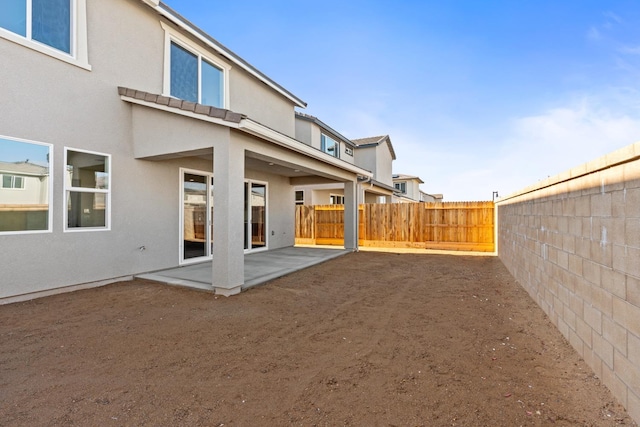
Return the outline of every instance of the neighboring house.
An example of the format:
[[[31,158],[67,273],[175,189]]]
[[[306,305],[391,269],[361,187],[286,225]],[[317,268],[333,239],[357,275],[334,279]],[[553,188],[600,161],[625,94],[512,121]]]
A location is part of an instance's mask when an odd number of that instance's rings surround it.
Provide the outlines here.
[[[310,182],[337,182],[345,187],[345,248],[354,249],[357,244],[357,183],[372,178],[372,173],[332,154],[330,141],[325,141],[324,150],[297,141],[295,107],[305,108],[303,101],[157,0],[61,0],[54,2],[13,1],[21,8],[1,8],[0,31],[0,82],[0,159],[4,184],[0,194],[0,213],[12,212],[11,224],[1,215],[0,246],[2,251],[0,300],[27,298],[67,287],[92,286],[141,273],[202,261],[212,261],[213,289],[226,296],[239,292],[244,280],[244,253],[294,245],[294,185]],[[40,180],[40,188],[31,194],[31,181]],[[38,220],[30,220],[30,211],[40,211]],[[17,199],[23,186],[26,199]]]
[[[430,194],[423,191],[418,187],[424,183],[418,176],[414,176],[401,174],[393,174],[393,184],[395,189],[393,201],[395,203],[435,202],[442,202],[443,198],[443,194]]]
[[[413,202],[419,202],[421,198],[421,192],[418,185],[425,183],[417,176],[413,176],[401,174],[394,174],[392,177],[394,189],[395,189],[394,198],[394,203]]]
[[[385,136],[353,140],[348,139],[314,116],[300,113],[296,113],[296,138],[300,141],[333,155],[346,162],[372,172],[373,178],[362,179],[358,191],[358,203],[378,203],[390,202],[393,191],[391,176],[391,163],[396,158],[389,136]],[[344,185],[333,182],[320,182],[316,179],[314,183],[310,181],[296,187],[295,205],[344,204]]]
[[[420,201],[423,202],[429,202],[434,203],[443,201],[443,194],[429,194],[420,190]]]
[[[392,175],[392,162],[397,158],[389,135],[383,135],[351,140],[356,144],[355,155],[355,163],[364,169],[369,170],[373,173],[373,178],[368,182],[363,184],[364,194],[364,203],[391,203],[394,190]]]

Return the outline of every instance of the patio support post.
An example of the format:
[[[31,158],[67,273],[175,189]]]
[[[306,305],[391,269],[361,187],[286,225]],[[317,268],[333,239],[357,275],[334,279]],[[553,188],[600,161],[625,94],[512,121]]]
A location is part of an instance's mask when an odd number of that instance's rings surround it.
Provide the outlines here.
[[[345,249],[354,250],[354,251],[358,249],[358,199],[357,194],[358,186],[357,181],[348,181],[344,183],[344,245]]]
[[[245,153],[243,146],[228,140],[214,147],[214,158],[213,162],[214,184],[212,278],[212,285],[216,293],[227,296],[239,293],[244,282],[244,191]]]

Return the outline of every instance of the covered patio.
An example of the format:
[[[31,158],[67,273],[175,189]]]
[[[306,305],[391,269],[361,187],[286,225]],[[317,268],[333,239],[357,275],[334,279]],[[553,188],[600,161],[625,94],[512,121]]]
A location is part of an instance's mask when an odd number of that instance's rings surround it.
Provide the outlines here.
[[[340,248],[330,248],[288,247],[278,249],[247,254],[244,257],[244,282],[242,290],[255,286],[285,275],[292,273],[346,254],[353,251]],[[212,283],[215,272],[211,261],[199,263],[137,275],[134,277],[152,280],[173,285],[189,287],[204,290],[213,291]]]

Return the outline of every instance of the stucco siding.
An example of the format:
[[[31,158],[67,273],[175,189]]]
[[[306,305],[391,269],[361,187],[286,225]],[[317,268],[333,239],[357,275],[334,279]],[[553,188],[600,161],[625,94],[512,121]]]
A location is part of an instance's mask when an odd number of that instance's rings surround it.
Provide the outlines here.
[[[358,148],[354,150],[354,159],[356,164],[361,167],[372,172],[374,176],[374,179],[379,180],[377,177],[378,173],[378,166],[376,158],[376,147],[366,147],[364,148]]]
[[[308,145],[312,145],[312,125],[310,122],[302,120],[295,120],[295,139],[304,143]]]
[[[387,144],[381,144],[376,147],[376,158],[375,179],[380,182],[389,186],[393,186],[392,172],[392,165],[393,159],[389,150]]]
[[[231,69],[230,88],[230,110],[244,114],[256,121],[293,138],[295,137],[295,128],[294,105],[283,97],[272,90],[262,83],[251,77],[236,67]]]

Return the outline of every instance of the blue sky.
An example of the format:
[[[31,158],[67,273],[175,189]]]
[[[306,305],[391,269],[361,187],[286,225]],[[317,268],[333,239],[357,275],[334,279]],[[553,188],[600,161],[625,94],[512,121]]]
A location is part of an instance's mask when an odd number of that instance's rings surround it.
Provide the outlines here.
[[[398,157],[394,164],[394,172],[420,176],[425,183],[420,187],[428,193],[443,193],[446,201],[491,199],[493,190],[504,196],[543,179],[640,140],[640,5],[639,1],[547,0],[525,1],[428,0],[340,1],[305,2],[288,0],[227,2],[205,0],[166,0],[166,4],[309,104],[303,112],[316,116],[349,138],[389,134]]]

